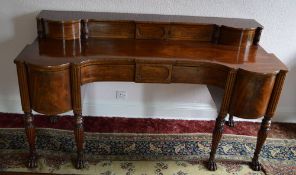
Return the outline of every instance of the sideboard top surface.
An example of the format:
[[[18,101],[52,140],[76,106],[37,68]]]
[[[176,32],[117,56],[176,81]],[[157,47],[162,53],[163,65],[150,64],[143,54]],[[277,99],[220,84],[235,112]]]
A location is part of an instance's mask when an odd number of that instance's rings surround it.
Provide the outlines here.
[[[212,17],[189,16],[175,15],[169,15],[147,14],[123,13],[99,12],[94,12],[72,11],[56,11],[42,10],[36,19],[43,19],[53,21],[65,22],[69,22],[75,20],[80,20],[84,19],[100,21],[125,21],[148,22],[179,23],[196,24],[194,23],[204,24],[211,24],[222,25],[230,27],[246,29],[254,29],[259,27],[263,28],[264,27],[255,20],[251,19],[230,18]]]
[[[101,64],[123,64],[134,64],[135,62],[156,63],[169,63],[175,65],[193,66],[202,62],[210,62],[225,65],[232,68],[240,68],[255,72],[264,73],[273,73],[282,70],[287,70],[286,66],[275,56],[266,52],[264,49],[259,46],[253,46],[245,48],[223,45],[218,45],[204,42],[188,41],[145,40],[121,39],[98,39],[90,38],[86,40],[65,40],[47,39],[35,40],[32,45],[28,45],[20,54],[15,61],[23,61],[27,63],[47,67],[61,65],[72,63],[78,64],[90,61],[97,61]]]

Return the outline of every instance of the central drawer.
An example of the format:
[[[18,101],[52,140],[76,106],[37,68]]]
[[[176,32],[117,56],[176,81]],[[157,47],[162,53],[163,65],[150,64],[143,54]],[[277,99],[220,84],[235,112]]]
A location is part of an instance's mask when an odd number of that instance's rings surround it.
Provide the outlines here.
[[[100,81],[134,81],[134,65],[104,65],[96,64],[92,64],[90,65],[86,65],[81,67],[81,84],[83,84]]]
[[[171,82],[172,66],[173,65],[165,64],[136,64],[136,74],[135,81],[141,83],[169,83]]]
[[[136,39],[165,39],[167,37],[168,31],[168,25],[162,24],[153,24],[145,23],[141,23],[136,25]]]

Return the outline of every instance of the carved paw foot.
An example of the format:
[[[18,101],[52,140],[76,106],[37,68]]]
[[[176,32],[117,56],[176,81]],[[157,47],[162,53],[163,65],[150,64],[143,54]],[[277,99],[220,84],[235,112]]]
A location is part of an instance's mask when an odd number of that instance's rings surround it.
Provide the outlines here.
[[[37,160],[35,155],[31,155],[28,160],[27,165],[28,168],[36,168],[37,166]]]
[[[85,166],[85,161],[83,157],[83,155],[82,157],[81,155],[77,157],[76,164],[76,168],[79,169],[83,169]]]
[[[209,160],[207,164],[207,166],[208,170],[213,171],[217,170],[217,165],[213,160]]]
[[[80,159],[76,161],[76,168],[79,169],[83,169],[85,166],[85,161],[82,159]]]
[[[226,120],[226,125],[230,127],[234,127],[235,125],[235,124],[234,120],[228,120],[227,122]]]
[[[59,118],[58,116],[50,116],[49,118],[51,123],[53,124],[57,122]]]
[[[255,171],[260,171],[261,169],[261,163],[260,165],[259,161],[253,161],[250,163],[250,167]]]

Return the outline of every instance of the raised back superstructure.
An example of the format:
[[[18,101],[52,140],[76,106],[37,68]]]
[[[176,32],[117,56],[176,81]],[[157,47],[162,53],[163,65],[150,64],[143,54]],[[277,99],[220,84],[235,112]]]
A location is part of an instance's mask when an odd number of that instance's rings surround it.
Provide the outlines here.
[[[50,38],[70,40],[81,38],[83,39],[92,38],[103,38],[116,39],[120,38],[137,39],[177,40],[188,40],[210,42],[220,44],[239,46],[257,45],[260,39],[262,28],[262,26],[254,20],[248,19],[221,18],[213,17],[174,16],[160,15],[135,14],[117,13],[74,12],[48,11],[42,11],[37,18],[38,30],[39,38]]]

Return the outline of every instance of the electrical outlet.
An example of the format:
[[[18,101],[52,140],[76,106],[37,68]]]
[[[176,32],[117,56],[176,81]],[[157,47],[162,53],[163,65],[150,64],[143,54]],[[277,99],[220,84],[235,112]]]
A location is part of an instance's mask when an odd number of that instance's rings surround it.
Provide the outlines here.
[[[127,96],[127,95],[126,91],[116,91],[116,99],[125,100]]]

